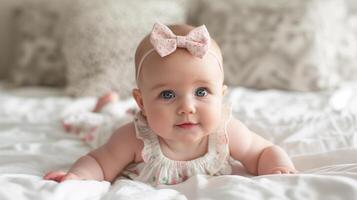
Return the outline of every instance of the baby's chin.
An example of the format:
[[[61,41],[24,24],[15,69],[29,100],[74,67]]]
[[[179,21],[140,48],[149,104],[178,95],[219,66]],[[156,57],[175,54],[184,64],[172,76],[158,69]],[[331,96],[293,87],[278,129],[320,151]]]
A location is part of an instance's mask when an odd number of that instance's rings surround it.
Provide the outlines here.
[[[199,142],[207,136],[210,135],[205,133],[202,131],[192,130],[186,131],[188,130],[182,131],[183,130],[179,130],[174,133],[176,141],[182,142],[185,143],[194,143]]]
[[[208,136],[207,135],[193,136],[192,135],[190,136],[176,137],[176,140],[175,141],[189,145],[191,145],[199,143],[204,139]]]

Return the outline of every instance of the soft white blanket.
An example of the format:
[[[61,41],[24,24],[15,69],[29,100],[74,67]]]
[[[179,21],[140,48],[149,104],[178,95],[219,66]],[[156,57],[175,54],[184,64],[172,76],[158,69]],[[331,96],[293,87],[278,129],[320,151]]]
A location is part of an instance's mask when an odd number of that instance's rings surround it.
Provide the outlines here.
[[[347,84],[340,89],[332,92],[299,93],[273,90],[267,91],[256,91],[243,88],[232,88],[227,96],[227,100],[232,102],[234,115],[242,120],[251,129],[284,148],[292,158],[298,169],[302,173],[294,175],[275,175],[250,177],[237,167],[236,175],[215,177],[201,176],[195,176],[181,184],[170,186],[161,186],[154,188],[143,183],[120,179],[114,183],[91,181],[67,181],[60,184],[55,182],[41,180],[44,173],[50,170],[61,169],[66,170],[77,158],[90,150],[88,146],[75,136],[64,133],[60,123],[61,117],[69,112],[88,110],[94,105],[95,99],[91,98],[73,99],[61,95],[60,91],[33,88],[10,90],[0,89],[0,199],[67,199],[126,199],[233,199],[357,199],[357,83]],[[121,101],[123,112],[133,105],[133,101]]]

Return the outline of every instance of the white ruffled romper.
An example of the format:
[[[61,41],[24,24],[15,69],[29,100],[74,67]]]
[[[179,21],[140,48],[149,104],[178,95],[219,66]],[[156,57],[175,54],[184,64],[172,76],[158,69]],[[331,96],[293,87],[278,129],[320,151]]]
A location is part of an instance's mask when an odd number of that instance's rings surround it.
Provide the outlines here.
[[[193,176],[198,174],[215,175],[224,175],[232,173],[232,168],[229,161],[230,160],[230,156],[228,144],[228,138],[226,128],[227,124],[230,119],[230,114],[229,109],[224,109],[221,125],[213,133],[209,135],[208,152],[203,156],[193,160],[187,161],[179,161],[173,160],[167,157],[162,153],[158,137],[148,125],[146,120],[139,111],[134,118],[134,122],[136,130],[136,136],[143,141],[144,145],[142,152],[142,157],[144,162],[130,164],[122,173],[122,175],[134,180],[148,183],[155,186],[157,185],[164,184],[168,185],[180,183]]]

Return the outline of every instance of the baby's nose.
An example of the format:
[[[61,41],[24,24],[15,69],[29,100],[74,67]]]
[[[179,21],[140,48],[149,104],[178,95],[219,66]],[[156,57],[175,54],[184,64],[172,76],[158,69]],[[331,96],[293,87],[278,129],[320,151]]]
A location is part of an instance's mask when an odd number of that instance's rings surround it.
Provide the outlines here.
[[[186,114],[192,114],[196,113],[196,109],[195,104],[193,99],[189,98],[186,98],[182,99],[178,108],[178,113],[179,115]]]

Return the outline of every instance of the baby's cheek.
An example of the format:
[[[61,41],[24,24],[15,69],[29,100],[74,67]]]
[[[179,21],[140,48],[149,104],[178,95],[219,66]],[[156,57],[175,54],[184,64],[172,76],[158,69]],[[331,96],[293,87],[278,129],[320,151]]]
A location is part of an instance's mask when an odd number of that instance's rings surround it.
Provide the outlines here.
[[[212,109],[207,111],[201,115],[203,119],[201,120],[204,122],[206,131],[212,131],[216,129],[219,125],[221,121],[221,112],[217,109]]]
[[[169,122],[168,118],[163,116],[163,115],[158,114],[154,114],[154,115],[148,117],[148,123],[150,127],[156,134],[161,135],[161,133],[165,133],[169,131],[170,122]]]

